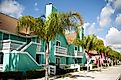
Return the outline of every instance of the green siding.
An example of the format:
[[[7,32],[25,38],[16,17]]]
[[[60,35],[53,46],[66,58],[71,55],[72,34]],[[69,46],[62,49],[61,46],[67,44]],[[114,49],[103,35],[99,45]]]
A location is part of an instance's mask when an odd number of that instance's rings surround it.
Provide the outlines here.
[[[66,57],[60,57],[60,64],[66,64]]]
[[[44,54],[40,54],[40,64],[45,64],[45,58]]]
[[[56,63],[56,56],[54,54],[54,44],[53,46],[52,42],[50,42],[51,46],[49,56],[49,63]]]
[[[10,39],[12,40],[23,41],[21,42],[26,42],[26,38],[14,35],[10,35]]]
[[[68,44],[68,55],[69,55],[73,56],[74,54],[74,45],[70,44],[69,46]]]
[[[61,45],[59,46],[67,48],[68,43],[67,42],[64,36],[65,35],[58,35],[56,38],[55,45],[57,40],[60,41]]]
[[[4,65],[4,71],[26,71],[31,70],[40,69],[40,66],[37,65],[32,59],[33,58],[29,58],[31,57],[26,54],[21,52],[17,53],[13,53],[7,54],[6,53],[4,59],[6,59],[8,60],[5,60]]]
[[[3,33],[3,40],[8,40],[9,38],[9,34]]]
[[[29,46],[25,51],[29,53],[35,60],[36,58],[36,49],[37,45],[32,43],[33,44]]]

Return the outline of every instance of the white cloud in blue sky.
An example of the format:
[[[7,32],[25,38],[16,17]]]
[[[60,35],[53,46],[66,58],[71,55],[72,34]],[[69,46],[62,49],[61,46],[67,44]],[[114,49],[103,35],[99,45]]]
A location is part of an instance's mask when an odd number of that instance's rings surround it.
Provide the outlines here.
[[[24,8],[23,6],[16,1],[10,0],[6,0],[1,3],[0,4],[0,12],[10,15],[14,17],[19,18],[21,15],[22,17],[22,15]]]
[[[90,23],[88,22],[83,24],[85,25],[83,26],[85,31],[84,31],[86,35],[88,35],[95,34],[96,30],[95,25],[96,27],[95,23]]]
[[[114,0],[114,5],[116,9],[117,9],[121,8],[121,0]]]
[[[35,2],[35,6],[39,5],[37,4],[39,3]]]
[[[66,12],[72,10],[76,10],[74,11],[80,12],[80,13],[84,18],[84,22],[85,35],[96,34],[100,39],[104,40],[105,44],[108,45],[112,45],[112,47],[119,51],[121,51],[121,38],[120,40],[121,32],[121,0],[92,0],[94,1],[82,0],[77,2],[74,0],[69,1],[69,2],[65,0],[31,0],[17,0],[19,1],[11,0],[2,0],[2,2],[0,4],[0,12],[2,12],[9,15],[13,16],[17,18],[23,15],[30,15],[36,17],[40,16],[44,14],[45,14],[45,5],[51,1],[58,10],[58,11],[62,11]],[[114,43],[118,43],[119,44],[114,44]],[[75,3],[76,5],[72,4]]]
[[[115,20],[115,22],[117,25],[121,25],[121,14],[118,14]]]
[[[106,45],[108,45],[112,47],[114,49],[120,52],[121,52],[121,30],[117,30],[117,29],[113,27],[112,26],[109,30],[107,35],[106,36],[105,42],[106,40]]]
[[[114,10],[111,6],[107,4],[102,10],[100,15],[99,20],[100,27],[104,27],[110,24],[112,20],[111,17],[111,16],[114,12]]]

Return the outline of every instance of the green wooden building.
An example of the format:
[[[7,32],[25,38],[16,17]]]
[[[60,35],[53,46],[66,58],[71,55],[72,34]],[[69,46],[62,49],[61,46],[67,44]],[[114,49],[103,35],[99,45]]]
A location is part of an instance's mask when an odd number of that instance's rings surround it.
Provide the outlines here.
[[[0,71],[26,71],[39,69],[43,69],[45,64],[45,41],[41,40],[39,40],[36,36],[32,36],[26,35],[16,34],[17,19],[14,18],[9,16],[2,13],[0,13],[1,19],[2,19],[0,24]],[[72,43],[72,42],[77,35],[75,32],[71,32],[64,35],[60,34],[57,35],[55,40],[51,41],[50,40],[49,47],[50,47],[49,52],[50,50],[49,57],[49,64],[52,65],[58,66],[61,68],[65,68],[63,67],[67,66],[71,68],[76,68],[75,64],[76,65],[79,65],[84,64],[84,50],[82,47],[76,46]],[[57,11],[53,5],[52,4],[48,4],[47,6],[46,4],[46,17],[53,11]],[[79,36],[79,38],[82,39],[84,32],[83,28],[82,26]]]

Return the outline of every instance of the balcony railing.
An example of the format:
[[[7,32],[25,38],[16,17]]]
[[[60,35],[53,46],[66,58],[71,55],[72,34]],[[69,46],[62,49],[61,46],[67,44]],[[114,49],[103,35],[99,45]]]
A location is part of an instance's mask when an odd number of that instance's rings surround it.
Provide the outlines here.
[[[23,42],[12,40],[2,40],[4,41],[0,41],[0,50],[7,52],[14,50],[16,50],[25,44],[25,42]]]
[[[55,49],[55,54],[58,54],[67,55],[67,48],[62,47],[60,46],[56,46]]]
[[[79,51],[74,51],[74,56],[77,57],[82,57],[82,55],[83,53]]]

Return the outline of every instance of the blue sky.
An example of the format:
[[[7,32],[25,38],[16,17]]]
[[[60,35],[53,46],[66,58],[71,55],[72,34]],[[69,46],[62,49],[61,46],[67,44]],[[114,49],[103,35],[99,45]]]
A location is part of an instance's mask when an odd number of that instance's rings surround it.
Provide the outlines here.
[[[19,18],[20,16],[29,15],[36,17],[38,17],[44,14],[45,14],[45,5],[49,3],[49,2],[53,3],[53,4],[58,10],[59,11],[67,12],[70,11],[76,11],[80,13],[84,19],[84,24],[83,26],[85,30],[85,35],[89,35],[95,33],[99,38],[103,39],[106,45],[108,45],[112,46],[112,48],[118,51],[121,51],[121,0],[1,0],[0,3],[0,12],[7,14],[14,17]]]

